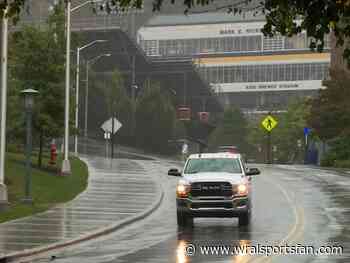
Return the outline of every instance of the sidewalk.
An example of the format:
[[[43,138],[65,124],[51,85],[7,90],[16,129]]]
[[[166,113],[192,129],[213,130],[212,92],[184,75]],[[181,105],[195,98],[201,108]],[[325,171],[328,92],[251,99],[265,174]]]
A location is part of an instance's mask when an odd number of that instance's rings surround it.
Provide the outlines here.
[[[89,181],[88,188],[74,200],[66,204],[59,205],[46,212],[37,215],[0,224],[0,262],[5,262],[5,258],[9,259],[38,253],[80,242],[109,232],[144,217],[149,214],[160,204],[163,194],[159,183],[152,178],[152,174],[143,167],[142,162],[125,159],[108,159],[100,157],[88,157],[83,160],[88,164],[89,172]]]

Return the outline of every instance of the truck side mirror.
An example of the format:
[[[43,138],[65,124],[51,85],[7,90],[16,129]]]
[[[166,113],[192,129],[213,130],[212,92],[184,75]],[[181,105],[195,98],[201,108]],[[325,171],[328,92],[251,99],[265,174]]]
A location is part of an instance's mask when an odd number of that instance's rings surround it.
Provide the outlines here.
[[[171,169],[168,171],[168,175],[173,176],[181,176],[181,173],[177,170],[179,169],[174,168],[172,169]]]
[[[260,174],[260,170],[257,168],[249,168],[247,172],[246,171],[246,175],[250,176],[255,175],[256,175]]]

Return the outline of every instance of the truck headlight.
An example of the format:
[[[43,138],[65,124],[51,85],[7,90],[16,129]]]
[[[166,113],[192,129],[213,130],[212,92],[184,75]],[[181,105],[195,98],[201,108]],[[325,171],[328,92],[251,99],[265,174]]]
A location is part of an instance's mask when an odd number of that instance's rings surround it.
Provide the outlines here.
[[[188,197],[189,192],[190,194],[191,186],[189,184],[180,183],[176,186],[178,187],[176,189],[177,197],[184,198]]]
[[[237,195],[241,196],[245,196],[248,195],[248,189],[247,185],[243,184],[239,184],[236,189],[237,191]]]

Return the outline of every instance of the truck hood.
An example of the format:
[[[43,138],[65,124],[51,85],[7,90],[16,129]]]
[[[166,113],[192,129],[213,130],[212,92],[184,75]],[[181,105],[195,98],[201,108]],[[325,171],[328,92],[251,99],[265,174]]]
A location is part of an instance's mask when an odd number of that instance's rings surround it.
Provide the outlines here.
[[[189,183],[200,182],[229,182],[232,184],[236,184],[245,183],[246,181],[245,177],[241,177],[244,175],[242,174],[236,174],[220,172],[201,172],[203,173],[188,174],[184,174],[182,180],[183,180]]]

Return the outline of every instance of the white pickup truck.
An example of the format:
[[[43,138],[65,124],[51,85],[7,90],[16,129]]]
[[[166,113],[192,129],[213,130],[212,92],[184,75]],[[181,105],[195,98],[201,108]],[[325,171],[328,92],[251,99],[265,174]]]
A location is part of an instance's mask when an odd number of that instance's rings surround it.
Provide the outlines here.
[[[226,152],[221,153],[212,153],[194,154],[190,155],[186,162],[182,173],[176,169],[170,169],[167,175],[178,176],[182,177],[178,182],[176,191],[177,199],[177,218],[179,227],[192,226],[194,217],[238,217],[240,226],[248,225],[250,221],[251,211],[251,194],[252,190],[251,183],[251,176],[261,173],[257,168],[248,169],[242,159],[240,154]]]

